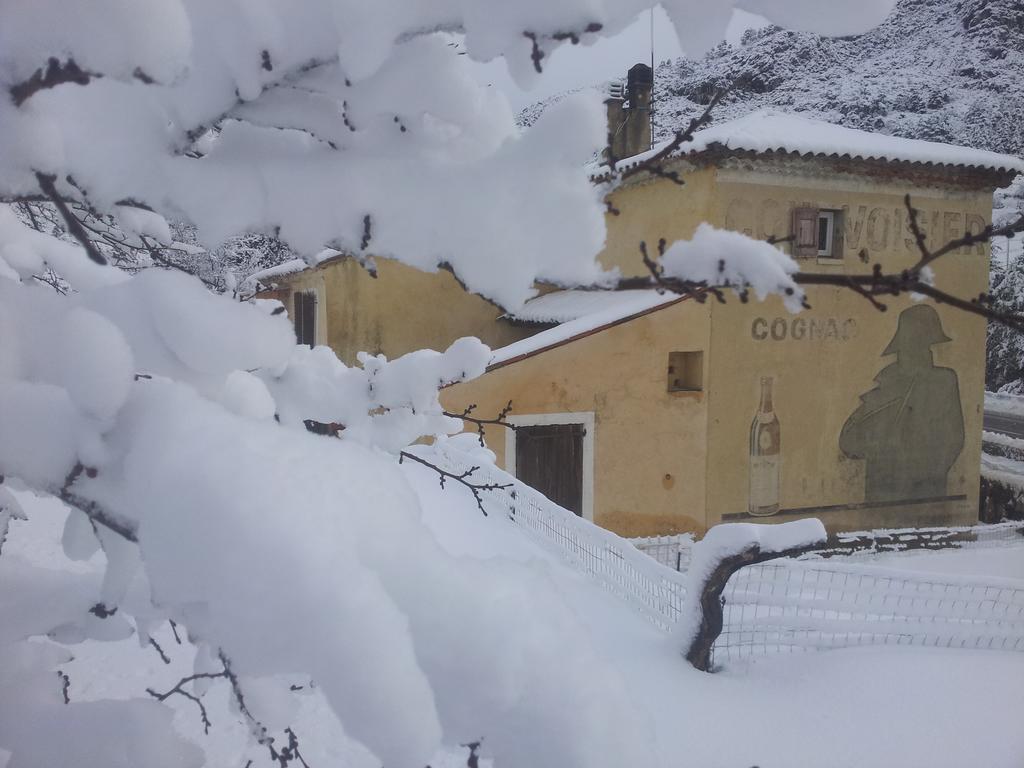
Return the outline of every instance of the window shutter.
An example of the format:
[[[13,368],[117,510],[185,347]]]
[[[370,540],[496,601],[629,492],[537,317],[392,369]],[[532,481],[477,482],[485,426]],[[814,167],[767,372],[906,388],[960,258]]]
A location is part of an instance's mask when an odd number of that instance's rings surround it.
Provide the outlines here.
[[[819,210],[815,207],[798,207],[793,210],[792,222],[793,248],[793,257],[798,258],[815,258],[818,253],[818,218]]]
[[[295,332],[297,343],[302,343],[302,324],[303,318],[304,296],[301,292],[293,292],[292,297],[292,320]]]
[[[834,226],[833,239],[832,258],[839,259],[844,259],[845,236],[845,220],[842,211],[835,211],[833,218],[833,228]]]
[[[303,330],[305,338],[303,343],[307,344],[311,347],[315,346],[316,342],[315,324],[316,312],[316,293],[309,292],[305,294],[305,300],[303,324]]]

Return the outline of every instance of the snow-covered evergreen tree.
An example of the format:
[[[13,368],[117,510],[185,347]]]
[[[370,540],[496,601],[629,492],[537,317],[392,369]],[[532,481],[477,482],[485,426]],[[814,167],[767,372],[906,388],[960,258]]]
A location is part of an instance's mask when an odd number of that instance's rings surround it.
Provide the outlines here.
[[[990,322],[988,329],[986,372],[986,389],[1017,394],[1024,394],[1024,335],[999,323]],[[994,249],[993,258],[991,295],[994,309],[1024,317],[1024,259],[1015,259],[1002,264],[1003,253]]]

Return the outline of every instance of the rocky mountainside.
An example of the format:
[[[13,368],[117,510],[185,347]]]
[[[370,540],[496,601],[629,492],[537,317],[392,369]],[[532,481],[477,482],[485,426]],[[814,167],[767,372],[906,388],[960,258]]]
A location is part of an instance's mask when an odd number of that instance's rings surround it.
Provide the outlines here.
[[[804,113],[850,127],[1019,154],[1024,153],[1024,0],[901,0],[888,20],[867,35],[845,38],[825,38],[771,27],[747,33],[739,47],[722,45],[700,62],[680,60],[659,66],[656,75],[656,130],[665,135],[701,108],[717,88],[732,83],[732,97],[717,116],[727,119],[757,108],[774,107]]]
[[[723,43],[699,62],[682,59],[658,65],[655,78],[655,139],[664,139],[702,109],[716,89],[731,83],[731,93],[714,115],[719,120],[734,118],[759,108],[772,107],[804,114],[851,127],[908,137],[959,144],[1019,155],[1024,154],[1024,0],[901,0],[887,21],[867,34],[844,38],[827,38],[770,27],[746,33],[739,47]],[[541,103],[524,110],[520,119],[528,125],[547,104]]]

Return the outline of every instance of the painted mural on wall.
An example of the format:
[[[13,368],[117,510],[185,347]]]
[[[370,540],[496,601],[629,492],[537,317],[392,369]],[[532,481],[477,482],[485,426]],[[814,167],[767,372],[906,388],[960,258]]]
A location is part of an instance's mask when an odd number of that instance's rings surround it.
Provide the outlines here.
[[[844,456],[865,461],[865,502],[895,502],[947,496],[947,476],[964,446],[964,422],[957,374],[954,369],[934,365],[932,346],[952,341],[944,332],[937,312],[930,305],[918,304],[900,313],[896,333],[882,354],[896,356],[896,360],[883,368],[874,379],[877,386],[860,396],[861,404],[847,420],[840,434],[839,445]]]

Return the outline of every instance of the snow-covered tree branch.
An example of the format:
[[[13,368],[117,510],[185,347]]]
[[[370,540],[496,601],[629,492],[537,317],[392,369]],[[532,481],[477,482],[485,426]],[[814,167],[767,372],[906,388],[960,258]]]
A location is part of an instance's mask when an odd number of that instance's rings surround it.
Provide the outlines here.
[[[54,575],[3,550],[0,567],[0,746],[9,768],[89,763],[107,766],[193,766],[206,758],[172,726],[171,692],[202,700],[197,684],[226,677],[235,697],[222,706],[244,716],[272,759],[301,759],[291,720],[292,681],[312,680],[347,744],[357,744],[387,766],[423,766],[443,745],[482,744],[503,765],[608,767],[647,763],[647,730],[619,680],[602,681],[610,695],[593,700],[600,661],[584,629],[568,620],[544,573],[510,559],[497,565],[453,557],[433,541],[396,459],[411,443],[462,429],[437,403],[437,388],[481,374],[488,351],[473,339],[391,360],[364,354],[360,367],[346,368],[327,348],[298,347],[287,319],[266,302],[233,302],[178,271],[136,270],[138,264],[191,256],[196,245],[174,234],[167,220],[195,228],[197,245],[213,250],[233,237],[271,237],[307,257],[326,247],[393,258],[426,270],[447,264],[469,288],[512,307],[531,297],[535,281],[611,284],[594,259],[604,240],[604,207],[583,166],[606,139],[600,105],[586,96],[567,100],[527,131],[519,131],[503,95],[479,86],[448,43],[458,32],[472,60],[504,59],[521,83],[537,76],[553,49],[615,34],[650,4],[644,0],[541,2],[413,2],[158,0],[136,3],[39,0],[0,3],[0,202],[0,297],[0,538],[21,514],[12,492],[51,495],[72,506],[61,541],[69,559],[106,558],[101,578]],[[194,645],[193,672],[127,701],[77,701],[74,680],[58,674],[78,641],[137,638],[147,650],[168,626],[180,626]],[[719,40],[735,4],[779,22],[838,35],[863,31],[889,12],[891,0],[774,3],[677,0],[664,4],[691,53]],[[308,433],[306,421],[345,426],[336,440]],[[775,289],[788,287],[786,266],[770,262]],[[572,655],[552,665],[549,648],[570,642]]]

